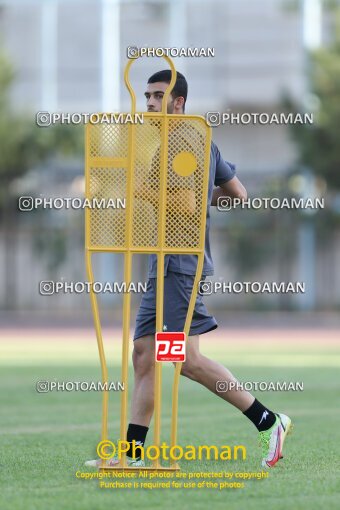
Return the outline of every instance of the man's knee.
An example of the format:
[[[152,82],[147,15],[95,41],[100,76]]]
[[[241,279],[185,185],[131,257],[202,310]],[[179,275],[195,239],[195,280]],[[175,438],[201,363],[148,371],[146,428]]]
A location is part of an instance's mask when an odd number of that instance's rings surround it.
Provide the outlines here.
[[[197,380],[198,373],[200,369],[200,355],[196,355],[198,356],[194,356],[182,363],[180,375],[181,375],[188,378],[192,380]],[[175,361],[174,366],[176,367],[177,363]]]
[[[132,354],[133,365],[135,371],[142,375],[147,373],[153,371],[155,363],[154,346],[153,342],[151,337],[144,337],[134,341],[134,348]]]

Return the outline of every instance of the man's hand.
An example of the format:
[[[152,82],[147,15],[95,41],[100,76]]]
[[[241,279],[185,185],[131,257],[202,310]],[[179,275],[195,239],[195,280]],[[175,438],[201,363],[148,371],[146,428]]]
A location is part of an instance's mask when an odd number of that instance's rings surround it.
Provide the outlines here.
[[[218,198],[224,196],[222,197],[238,198],[242,200],[247,200],[247,191],[237,177],[233,177],[232,179],[218,187],[213,190],[213,194],[211,204],[211,206],[216,206]]]

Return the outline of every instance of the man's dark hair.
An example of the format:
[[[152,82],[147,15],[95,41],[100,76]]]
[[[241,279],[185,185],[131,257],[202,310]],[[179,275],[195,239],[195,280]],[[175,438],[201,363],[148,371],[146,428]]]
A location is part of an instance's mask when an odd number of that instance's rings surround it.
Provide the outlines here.
[[[184,75],[177,71],[176,82],[171,92],[172,98],[182,97],[184,98],[183,111],[185,110],[185,105],[187,97],[188,89],[188,85]],[[148,79],[148,83],[164,82],[169,84],[171,80],[171,74],[172,74],[170,69],[166,69],[155,73]]]

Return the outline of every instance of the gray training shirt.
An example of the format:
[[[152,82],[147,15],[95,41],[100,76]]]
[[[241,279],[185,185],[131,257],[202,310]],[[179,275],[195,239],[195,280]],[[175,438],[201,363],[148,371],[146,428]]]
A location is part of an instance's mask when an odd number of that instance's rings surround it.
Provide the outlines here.
[[[213,141],[211,144],[208,195],[208,202],[206,222],[205,247],[204,263],[202,275],[205,276],[212,275],[214,272],[213,262],[211,254],[209,238],[210,220],[210,207],[214,186],[218,186],[230,180],[234,177],[236,172],[235,167],[232,163],[227,162],[222,159],[219,149]],[[189,275],[196,275],[197,257],[194,255],[166,255],[164,273],[166,275],[167,271],[176,272]],[[153,254],[149,256],[148,278],[157,278],[157,256]]]

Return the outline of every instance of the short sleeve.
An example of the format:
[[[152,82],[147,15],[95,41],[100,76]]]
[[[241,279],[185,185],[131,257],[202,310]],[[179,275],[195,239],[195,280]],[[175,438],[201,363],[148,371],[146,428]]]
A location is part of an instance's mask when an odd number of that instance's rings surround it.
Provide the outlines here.
[[[236,169],[235,165],[231,163],[226,161],[222,158],[219,150],[215,144],[213,144],[213,149],[215,154],[216,162],[216,168],[214,184],[215,186],[219,186],[224,183],[230,181],[234,177],[236,173]]]

